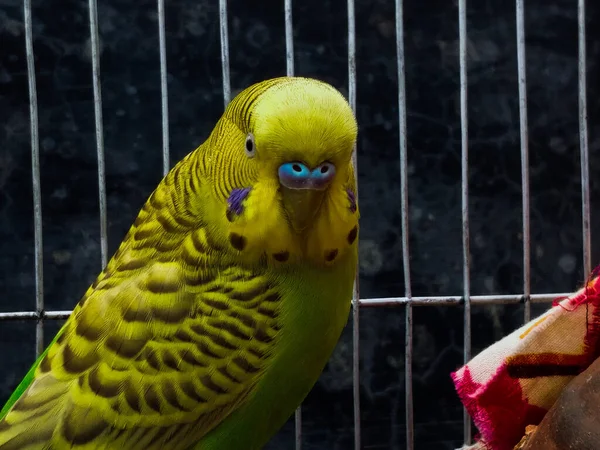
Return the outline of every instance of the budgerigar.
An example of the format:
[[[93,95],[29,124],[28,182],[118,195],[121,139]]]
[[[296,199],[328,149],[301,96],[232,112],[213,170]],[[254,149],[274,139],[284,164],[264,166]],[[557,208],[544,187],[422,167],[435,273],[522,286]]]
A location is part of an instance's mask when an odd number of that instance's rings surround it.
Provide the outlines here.
[[[172,168],[146,202],[116,253],[76,306],[73,313],[9,399],[0,415],[0,449],[238,450],[262,448],[293,413],[317,381],[347,321],[357,263],[358,212],[352,154],[358,131],[355,117],[345,98],[329,84],[309,78],[283,77],[252,84],[233,99],[206,141]]]

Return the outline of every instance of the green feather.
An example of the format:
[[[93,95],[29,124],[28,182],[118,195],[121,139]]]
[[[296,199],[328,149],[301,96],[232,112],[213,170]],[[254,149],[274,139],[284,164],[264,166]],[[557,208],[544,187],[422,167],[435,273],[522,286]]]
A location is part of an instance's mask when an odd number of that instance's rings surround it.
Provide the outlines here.
[[[0,412],[0,420],[3,420],[5,416],[10,409],[18,400],[32,382],[34,378],[35,372],[38,366],[47,353],[50,348],[64,331],[65,327],[63,326],[51,342],[36,360],[20,383],[11,395]]]

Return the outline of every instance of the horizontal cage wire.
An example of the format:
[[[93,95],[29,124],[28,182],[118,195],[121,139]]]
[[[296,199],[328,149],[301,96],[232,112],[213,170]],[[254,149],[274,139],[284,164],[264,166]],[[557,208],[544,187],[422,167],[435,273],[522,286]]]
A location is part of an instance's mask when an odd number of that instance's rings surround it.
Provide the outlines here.
[[[462,295],[448,296],[412,296],[409,239],[409,212],[406,125],[405,65],[403,0],[395,0],[395,20],[398,91],[399,152],[400,156],[402,255],[405,291],[403,296],[382,298],[359,298],[358,278],[355,283],[352,305],[354,448],[361,449],[361,415],[359,389],[359,308],[401,306],[405,308],[405,373],[406,449],[414,449],[413,398],[412,380],[413,360],[413,306],[464,306],[464,363],[471,359],[471,306],[524,304],[524,322],[530,321],[532,303],[546,303],[570,293],[531,294],[530,206],[524,5],[524,0],[516,0],[516,28],[522,199],[523,269],[523,293],[508,295],[470,295],[470,270],[468,190],[469,153],[467,102],[467,39],[466,0],[458,0],[458,17],[460,97],[461,163],[462,186],[461,193],[462,208],[463,290]],[[31,0],[24,0],[24,27],[29,97],[35,249],[34,253],[35,295],[35,311],[0,312],[0,320],[37,320],[35,344],[37,356],[44,350],[44,320],[66,319],[72,311],[46,311],[44,306],[43,269],[42,214],[39,149],[38,110],[32,29],[32,15]],[[583,259],[584,273],[591,273],[591,249],[588,138],[586,87],[585,0],[578,0],[578,58],[580,155],[583,237]],[[98,17],[96,0],[88,0],[97,160],[101,261],[103,267],[107,262],[107,208],[99,40]],[[163,175],[169,171],[169,122],[167,80],[167,53],[165,41],[165,0],[157,0],[158,31],[159,39]],[[223,101],[226,106],[231,97],[229,58],[228,8],[227,0],[218,0]],[[354,0],[347,0],[347,55],[349,104],[356,111],[356,37]],[[285,44],[286,72],[288,76],[294,75],[294,46],[292,0],[284,0]],[[295,413],[295,448],[302,449],[302,428],[301,407]],[[464,443],[472,443],[471,421],[465,409],[464,416]],[[356,148],[352,158],[356,166]]]

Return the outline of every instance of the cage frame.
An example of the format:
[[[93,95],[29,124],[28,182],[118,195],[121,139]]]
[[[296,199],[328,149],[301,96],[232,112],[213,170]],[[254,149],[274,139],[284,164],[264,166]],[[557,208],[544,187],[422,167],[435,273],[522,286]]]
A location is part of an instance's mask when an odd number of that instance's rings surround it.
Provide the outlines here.
[[[461,197],[463,294],[451,296],[412,296],[409,239],[409,210],[406,129],[406,110],[403,0],[395,0],[396,57],[398,82],[398,109],[400,166],[402,254],[405,291],[403,296],[380,298],[360,298],[358,275],[355,281],[352,302],[352,350],[354,450],[361,449],[361,425],[359,355],[360,309],[390,306],[405,307],[405,377],[406,449],[414,450],[414,428],[412,375],[413,337],[413,306],[462,306],[464,310],[464,364],[471,359],[471,307],[475,305],[524,304],[524,322],[531,320],[531,304],[552,302],[555,298],[571,295],[567,293],[532,294],[530,284],[531,277],[529,168],[524,0],[515,0],[522,199],[523,293],[506,295],[471,295],[470,283],[468,151],[467,8],[466,0],[458,0],[459,70],[461,149]],[[35,339],[36,357],[44,351],[44,321],[67,319],[72,311],[46,311],[44,301],[41,183],[40,178],[38,111],[32,25],[31,0],[23,0],[26,63],[29,93],[34,240],[35,311],[0,312],[0,321],[19,320],[36,320]],[[578,42],[578,87],[581,205],[584,273],[591,273],[591,246],[588,129],[586,81],[585,0],[577,0]],[[108,261],[105,163],[97,0],[88,0],[97,160],[101,261],[103,268]],[[170,168],[165,9],[164,0],[157,0],[160,70],[163,176]],[[227,0],[218,1],[223,99],[225,107],[231,98],[229,60],[228,8]],[[355,0],[347,0],[348,82],[348,101],[356,112],[356,61]],[[286,75],[294,76],[294,52],[292,0],[284,0]],[[302,449],[302,417],[300,406],[295,414],[295,450]],[[463,439],[466,446],[472,443],[471,419],[464,408]],[[355,149],[352,159],[356,167],[357,162]]]

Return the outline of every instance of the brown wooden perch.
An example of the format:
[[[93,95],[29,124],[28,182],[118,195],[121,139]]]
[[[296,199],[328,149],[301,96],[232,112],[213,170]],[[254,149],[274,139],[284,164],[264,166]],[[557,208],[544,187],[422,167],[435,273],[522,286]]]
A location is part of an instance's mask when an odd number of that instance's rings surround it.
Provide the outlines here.
[[[513,450],[600,450],[600,358],[597,358],[588,368],[569,383],[538,426],[528,426],[525,435]]]

